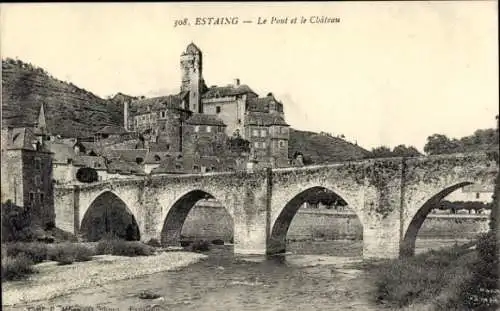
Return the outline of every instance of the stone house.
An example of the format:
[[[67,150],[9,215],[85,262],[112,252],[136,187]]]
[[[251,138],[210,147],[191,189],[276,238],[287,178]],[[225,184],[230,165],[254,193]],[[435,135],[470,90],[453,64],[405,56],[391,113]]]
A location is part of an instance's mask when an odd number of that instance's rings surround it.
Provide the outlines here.
[[[40,128],[38,125],[32,128],[27,127],[23,128],[17,128],[9,127],[2,130],[2,146],[1,177],[2,181],[1,194],[1,199],[2,203],[10,200],[14,204],[27,210],[32,216],[33,221],[38,224],[44,226],[54,222],[55,218],[54,206],[53,187],[52,153],[46,148],[44,135],[46,128]]]

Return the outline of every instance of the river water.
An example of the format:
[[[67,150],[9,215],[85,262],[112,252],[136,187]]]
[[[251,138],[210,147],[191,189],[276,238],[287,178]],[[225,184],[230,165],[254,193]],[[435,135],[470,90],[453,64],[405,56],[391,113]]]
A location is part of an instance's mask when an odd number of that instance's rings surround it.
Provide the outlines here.
[[[266,259],[249,257],[245,258],[235,257],[231,245],[213,247],[208,253],[208,258],[177,271],[163,272],[139,278],[114,282],[97,287],[83,289],[71,294],[35,304],[39,306],[46,306],[45,310],[30,309],[36,311],[50,311],[50,306],[80,306],[80,310],[90,311],[95,310],[110,311],[114,310],[145,311],[176,310],[200,310],[204,311],[225,310],[381,310],[372,301],[373,280],[361,268],[362,241],[308,241],[289,243],[287,254]],[[453,244],[451,240],[426,240],[417,242],[417,251]],[[140,299],[139,293],[146,291],[159,295],[157,299]]]

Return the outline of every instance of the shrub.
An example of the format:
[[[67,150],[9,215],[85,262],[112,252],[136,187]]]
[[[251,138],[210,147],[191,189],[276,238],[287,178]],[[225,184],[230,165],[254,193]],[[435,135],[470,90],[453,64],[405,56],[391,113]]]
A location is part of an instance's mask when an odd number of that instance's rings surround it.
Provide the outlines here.
[[[156,239],[153,238],[149,240],[146,244],[153,247],[161,247],[161,243]]]
[[[499,258],[498,247],[494,232],[490,232],[481,236],[478,242],[477,248],[478,252],[478,259],[473,266],[473,276],[469,282],[465,285],[460,295],[462,305],[468,309],[490,309],[495,310],[500,306],[499,299],[499,289],[498,285],[499,271]]]
[[[212,244],[215,245],[224,245],[224,241],[220,239],[214,239],[213,241],[212,239]]]
[[[25,254],[31,260],[35,263],[39,263],[47,259],[47,245],[42,243],[37,242],[29,243],[24,243],[20,242],[18,243],[6,244],[7,250],[7,256],[14,257],[20,254]]]
[[[5,203],[1,203],[2,213],[1,217],[2,227],[2,231],[1,238],[2,242],[15,242],[19,241],[28,242],[35,240],[35,231],[32,225],[32,221],[31,214],[25,209],[14,204],[10,200]]]
[[[33,266],[34,262],[24,253],[20,253],[14,257],[7,256],[2,259],[2,273],[1,271],[2,280],[16,280],[23,279],[29,275],[35,272]]]
[[[421,302],[426,301],[437,296],[453,275],[449,270],[454,267],[455,263],[460,256],[472,251],[458,247],[451,248],[453,249],[434,250],[412,257],[406,257],[392,261],[388,261],[384,264],[378,266],[376,286],[377,288],[377,301],[400,307],[404,307],[414,302]]]
[[[152,247],[141,242],[135,241],[111,240],[104,240],[99,242],[96,249],[96,253],[100,255],[107,254],[118,256],[129,256],[131,257],[136,256],[148,256],[154,254],[154,250]]]
[[[63,244],[58,244],[48,250],[48,258],[51,260],[56,261],[60,264],[70,264],[76,261],[77,262],[87,261],[91,260],[94,254],[91,249],[83,245],[68,243],[61,243]]]
[[[208,251],[210,248],[210,244],[208,241],[204,240],[196,240],[189,246],[189,250],[195,252],[201,252]]]

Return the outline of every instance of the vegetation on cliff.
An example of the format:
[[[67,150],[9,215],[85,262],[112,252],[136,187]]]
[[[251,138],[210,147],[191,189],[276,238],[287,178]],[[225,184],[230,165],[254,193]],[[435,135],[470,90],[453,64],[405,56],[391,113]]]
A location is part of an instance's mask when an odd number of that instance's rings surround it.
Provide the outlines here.
[[[8,58],[2,61],[2,123],[23,126],[33,124],[37,119],[41,104],[44,104],[45,113],[48,129],[55,135],[60,135],[64,137],[83,137],[93,135],[94,131],[99,129],[106,125],[117,125],[123,122],[123,107],[111,100],[105,100],[84,89],[80,88],[69,82],[62,81],[52,76],[43,69],[22,61]]]

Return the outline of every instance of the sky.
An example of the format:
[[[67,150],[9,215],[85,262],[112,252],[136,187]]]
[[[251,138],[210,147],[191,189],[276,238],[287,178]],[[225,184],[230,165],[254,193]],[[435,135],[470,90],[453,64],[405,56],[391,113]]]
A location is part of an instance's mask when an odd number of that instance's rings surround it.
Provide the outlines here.
[[[191,41],[203,51],[203,75],[208,86],[231,84],[236,77],[263,97],[271,91],[283,103],[287,122],[296,129],[343,134],[348,140],[368,149],[382,145],[392,147],[401,144],[412,145],[422,150],[428,136],[439,133],[458,138],[471,134],[477,129],[495,127],[499,101],[498,86],[498,54],[497,3],[493,1],[454,1],[432,2],[251,3],[185,3],[21,4],[0,4],[0,50],[2,57],[17,58],[43,68],[56,78],[67,81],[103,97],[120,92],[131,95],[159,96],[178,92],[180,85],[180,55]],[[238,18],[238,25],[196,25],[196,19],[208,17]],[[338,23],[312,24],[310,18],[315,16],[341,19]],[[288,20],[288,24],[269,24],[273,16]],[[186,20],[191,24],[174,26],[176,21]],[[300,21],[296,24],[289,23],[295,16]],[[267,20],[267,24],[258,24],[258,18]],[[308,21],[300,24],[302,16]]]

